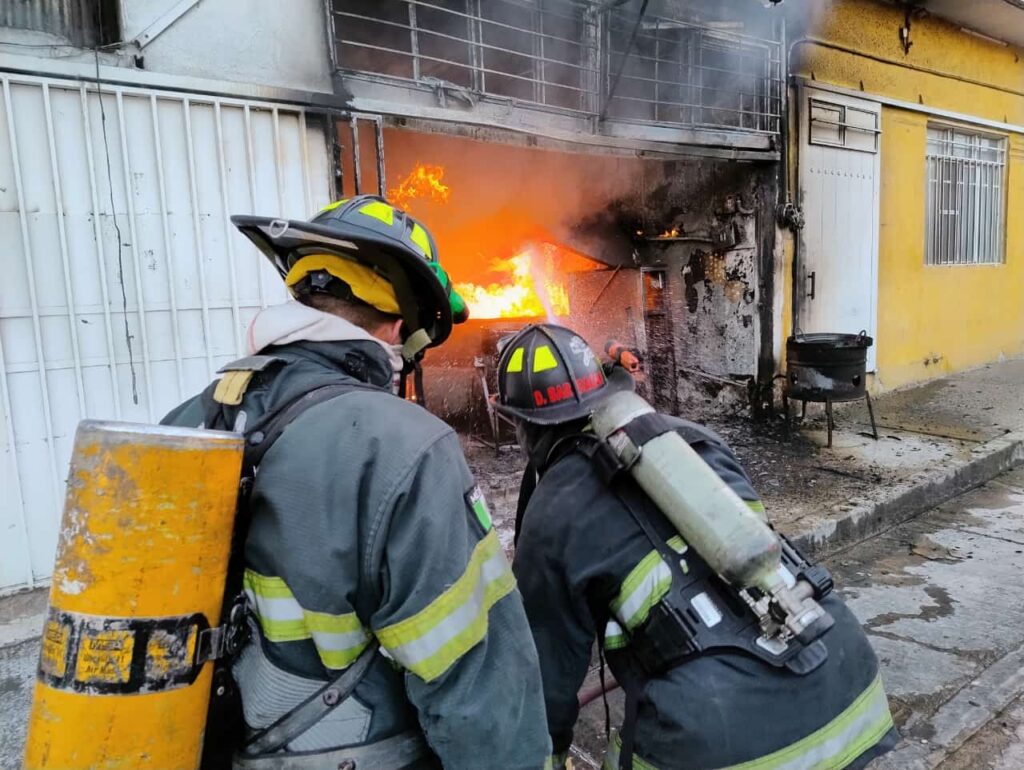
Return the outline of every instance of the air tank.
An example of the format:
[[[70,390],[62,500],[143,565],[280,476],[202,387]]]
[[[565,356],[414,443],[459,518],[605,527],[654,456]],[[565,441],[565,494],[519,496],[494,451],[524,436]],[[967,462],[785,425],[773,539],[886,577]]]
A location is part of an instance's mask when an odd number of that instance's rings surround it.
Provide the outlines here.
[[[756,587],[772,593],[783,584],[793,585],[793,579],[781,565],[781,545],[777,536],[688,444],[683,438],[673,431],[658,436],[637,448],[621,429],[637,417],[655,411],[644,399],[632,392],[619,392],[609,397],[593,414],[593,427],[598,436],[610,444],[637,482],[684,538],[718,575],[737,588]]]

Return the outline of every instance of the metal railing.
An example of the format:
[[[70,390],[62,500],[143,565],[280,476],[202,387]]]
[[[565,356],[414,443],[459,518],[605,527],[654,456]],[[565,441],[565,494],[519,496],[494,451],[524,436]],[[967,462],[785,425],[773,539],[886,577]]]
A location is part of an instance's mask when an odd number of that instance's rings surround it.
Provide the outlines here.
[[[927,172],[926,265],[1000,264],[1004,261],[1005,236],[1004,211],[1006,160],[1006,139],[942,127],[933,126],[928,128]]]
[[[779,131],[782,71],[780,43],[744,34],[740,24],[722,23],[706,25],[646,14],[637,28],[636,8],[567,0],[329,0],[337,66],[345,76],[380,82],[413,84],[468,103],[489,99],[510,100],[520,106],[580,116],[644,124],[722,129],[771,134]]]

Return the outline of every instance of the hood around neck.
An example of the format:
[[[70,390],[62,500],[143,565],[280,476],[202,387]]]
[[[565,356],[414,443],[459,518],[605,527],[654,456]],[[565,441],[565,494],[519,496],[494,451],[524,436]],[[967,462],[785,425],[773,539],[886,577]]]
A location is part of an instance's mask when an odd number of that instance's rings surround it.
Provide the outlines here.
[[[403,363],[398,347],[387,344],[360,327],[343,318],[307,306],[293,300],[280,305],[271,306],[260,311],[251,321],[247,335],[249,354],[256,354],[269,347],[301,342],[363,342],[377,345],[386,356],[394,372],[400,371]]]

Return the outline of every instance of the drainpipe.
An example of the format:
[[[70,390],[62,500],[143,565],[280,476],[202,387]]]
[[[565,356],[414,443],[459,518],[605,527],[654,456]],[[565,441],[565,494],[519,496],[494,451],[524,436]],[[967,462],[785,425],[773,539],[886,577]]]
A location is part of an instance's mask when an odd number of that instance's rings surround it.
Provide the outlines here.
[[[769,416],[774,410],[773,384],[777,362],[774,355],[775,329],[775,273],[776,232],[789,202],[788,164],[789,152],[789,125],[788,104],[789,74],[788,57],[780,55],[780,84],[779,159],[775,176],[775,199],[762,199],[761,211],[768,209],[772,212],[768,217],[762,213],[760,244],[761,257],[759,262],[760,286],[760,327],[756,385],[750,394],[755,417]],[[776,22],[776,37],[780,43],[780,53],[787,53],[785,16],[780,15]]]

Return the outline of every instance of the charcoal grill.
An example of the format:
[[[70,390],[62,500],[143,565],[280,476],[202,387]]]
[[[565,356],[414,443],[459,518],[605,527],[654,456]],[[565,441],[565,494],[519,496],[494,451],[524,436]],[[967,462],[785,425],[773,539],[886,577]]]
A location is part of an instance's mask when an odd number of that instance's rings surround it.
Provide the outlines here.
[[[871,399],[866,386],[866,370],[867,352],[874,340],[863,331],[858,334],[819,333],[805,334],[798,332],[787,340],[787,370],[783,395],[783,406],[788,430],[790,423],[789,399],[802,401],[801,418],[805,417],[807,402],[824,403],[826,407],[828,447],[832,447],[832,436],[835,425],[832,407],[834,403],[865,399],[870,417],[873,437],[877,440],[878,436]]]

